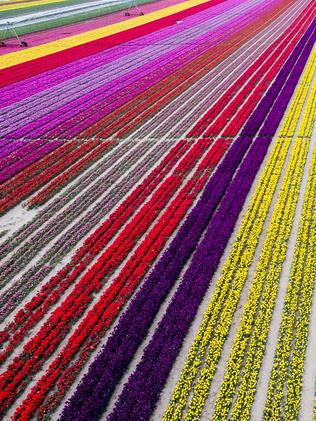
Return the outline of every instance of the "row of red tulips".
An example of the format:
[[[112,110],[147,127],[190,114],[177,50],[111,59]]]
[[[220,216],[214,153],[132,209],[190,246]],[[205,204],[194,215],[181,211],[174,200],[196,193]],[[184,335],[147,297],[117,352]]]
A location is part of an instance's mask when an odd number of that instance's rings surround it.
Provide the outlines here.
[[[94,162],[101,158],[110,148],[114,143],[113,141],[105,141],[98,146],[69,168],[60,175],[44,186],[45,187],[41,190],[28,201],[28,205],[30,208],[41,205],[51,198],[55,194],[62,189],[65,185],[71,181],[86,169]]]
[[[69,152],[79,146],[79,141],[70,141],[65,143],[49,154],[42,158],[38,161],[28,166],[23,170],[10,179],[1,185],[0,190],[0,198],[3,199],[7,195],[11,193],[16,189],[25,183],[26,183],[41,172],[56,162]]]
[[[100,140],[95,140],[87,141],[80,145],[76,148],[63,156],[57,161],[48,167],[44,168],[40,173],[37,169],[37,175],[17,187],[10,193],[0,200],[0,214],[3,213],[30,195],[30,194],[44,185],[63,171],[81,158],[88,152],[100,144]]]

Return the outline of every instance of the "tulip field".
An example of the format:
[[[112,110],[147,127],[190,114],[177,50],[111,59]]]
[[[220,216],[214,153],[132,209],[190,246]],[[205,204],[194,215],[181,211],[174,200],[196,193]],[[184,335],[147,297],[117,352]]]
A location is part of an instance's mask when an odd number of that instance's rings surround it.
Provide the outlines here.
[[[263,420],[316,421],[316,288],[316,33],[316,1],[312,0],[163,0],[139,3],[144,15],[109,10],[95,20],[56,17],[50,28],[24,29],[28,48],[14,47],[12,38],[0,50],[0,419],[6,420],[119,421]],[[8,0],[0,2],[0,19],[32,9],[43,12],[68,6],[89,7],[89,1],[76,0],[14,1]]]

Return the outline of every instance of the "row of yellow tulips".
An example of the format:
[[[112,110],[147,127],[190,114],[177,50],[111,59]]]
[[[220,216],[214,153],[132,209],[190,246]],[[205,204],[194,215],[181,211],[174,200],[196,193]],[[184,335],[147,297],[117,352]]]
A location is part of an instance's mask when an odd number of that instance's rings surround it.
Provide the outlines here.
[[[308,337],[316,268],[316,151],[315,149],[313,157],[310,173],[307,185],[300,225],[299,229],[283,311],[282,318],[272,372],[270,377],[268,393],[264,416],[265,420],[277,419],[293,420],[298,418],[300,406],[300,398],[302,386],[301,380],[303,375],[305,354]],[[307,105],[307,110],[299,130],[299,136],[310,138],[312,134],[311,128],[316,119],[316,81],[315,79]]]
[[[175,420],[183,417],[188,420],[199,419],[208,394],[209,388],[219,360],[225,340],[229,332],[232,321],[243,287],[248,275],[248,270],[253,258],[262,229],[265,220],[282,170],[293,135],[297,127],[315,67],[316,55],[314,51],[302,77],[301,81],[281,129],[280,136],[276,141],[243,221],[230,255],[226,263],[199,330],[190,351],[184,368],[164,416],[164,420]],[[296,157],[292,158],[291,171],[296,170]],[[300,146],[295,148],[295,154],[302,150]],[[302,155],[306,156],[307,148],[306,146]]]
[[[295,141],[289,164],[286,172],[268,230],[266,239],[261,253],[242,318],[233,346],[227,366],[223,382],[216,402],[214,419],[220,419],[224,416],[234,420],[250,419],[252,406],[257,388],[257,383],[275,304],[283,263],[286,255],[287,245],[291,231],[309,146],[311,137],[297,137]],[[299,133],[305,134],[305,128],[309,128],[315,121],[315,116],[311,109],[315,98],[312,91],[309,95],[299,128]]]
[[[1,2],[0,5],[0,13],[10,11],[14,12],[15,10],[25,8],[29,8],[35,6],[40,6],[55,3],[61,3],[65,1],[66,0],[33,0],[35,1],[23,2],[17,4],[11,3],[13,4],[7,4],[1,5]]]

